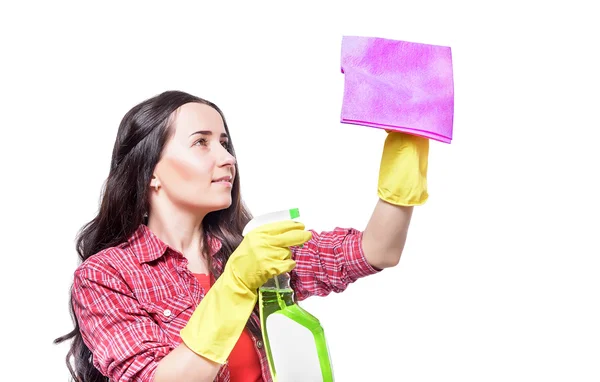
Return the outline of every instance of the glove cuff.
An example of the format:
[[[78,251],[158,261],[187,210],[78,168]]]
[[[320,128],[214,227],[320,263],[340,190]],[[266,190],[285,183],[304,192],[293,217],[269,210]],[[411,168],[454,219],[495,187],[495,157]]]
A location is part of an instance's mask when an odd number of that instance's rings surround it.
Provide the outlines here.
[[[225,364],[241,334],[257,301],[257,293],[249,290],[228,272],[224,272],[217,280],[202,300],[186,325],[180,332],[181,339],[188,347],[197,354],[219,364]]]

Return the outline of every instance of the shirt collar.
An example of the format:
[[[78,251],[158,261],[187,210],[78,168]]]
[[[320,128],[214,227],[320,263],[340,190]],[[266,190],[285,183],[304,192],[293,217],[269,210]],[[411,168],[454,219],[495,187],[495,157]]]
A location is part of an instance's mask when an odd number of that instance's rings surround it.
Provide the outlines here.
[[[166,253],[167,249],[177,253],[182,254],[165,243],[152,232],[145,224],[141,224],[128,240],[130,246],[140,262],[141,263],[151,262],[159,258]],[[211,258],[221,249],[222,244],[220,240],[211,236],[207,239]]]

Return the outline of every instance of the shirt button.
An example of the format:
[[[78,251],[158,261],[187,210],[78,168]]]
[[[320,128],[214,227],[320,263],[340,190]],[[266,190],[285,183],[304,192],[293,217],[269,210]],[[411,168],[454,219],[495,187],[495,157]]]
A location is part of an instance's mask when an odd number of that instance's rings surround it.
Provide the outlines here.
[[[165,309],[163,313],[165,317],[169,317],[171,315],[171,311],[169,309]]]
[[[257,348],[260,349],[263,347],[263,342],[261,340],[257,340],[256,343]]]

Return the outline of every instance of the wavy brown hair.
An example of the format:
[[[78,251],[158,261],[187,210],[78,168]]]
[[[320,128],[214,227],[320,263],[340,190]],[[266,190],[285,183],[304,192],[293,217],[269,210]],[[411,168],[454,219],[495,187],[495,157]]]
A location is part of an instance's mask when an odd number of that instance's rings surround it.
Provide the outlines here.
[[[220,113],[227,133],[230,137],[228,126],[222,111],[213,103],[181,91],[167,91],[146,100],[135,106],[125,114],[120,124],[114,145],[110,169],[105,185],[97,215],[81,229],[77,236],[76,249],[82,262],[104,249],[118,245],[126,241],[140,225],[147,222],[145,215],[149,208],[148,194],[151,177],[165,145],[172,135],[174,130],[171,125],[172,115],[178,108],[187,103],[196,102],[210,106]],[[232,203],[229,208],[209,213],[203,221],[204,239],[210,236],[219,239],[223,246],[215,256],[220,257],[225,263],[242,240],[242,229],[252,217],[241,199],[239,173],[236,162],[235,178],[232,189]],[[92,363],[92,353],[83,341],[76,315],[74,311],[71,296],[70,309],[74,330],[54,340],[56,344],[72,339],[70,349],[66,357],[67,366],[74,380],[80,382],[106,382],[110,380],[101,374]],[[260,336],[260,328],[250,319],[247,325],[250,331],[256,336]],[[216,279],[219,275],[219,271],[213,267],[209,257],[209,268]],[[235,156],[231,137],[229,151]],[[257,314],[256,308],[252,314]],[[74,367],[70,364],[72,358]]]

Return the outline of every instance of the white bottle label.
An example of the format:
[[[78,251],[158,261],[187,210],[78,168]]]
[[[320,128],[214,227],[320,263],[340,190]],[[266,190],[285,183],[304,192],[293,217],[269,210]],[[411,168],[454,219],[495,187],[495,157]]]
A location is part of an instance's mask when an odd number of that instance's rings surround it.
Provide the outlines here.
[[[268,316],[266,322],[266,329],[269,336],[269,342],[274,365],[276,372],[278,382],[321,382],[323,381],[315,340],[311,331],[287,317],[281,314],[274,313]]]

